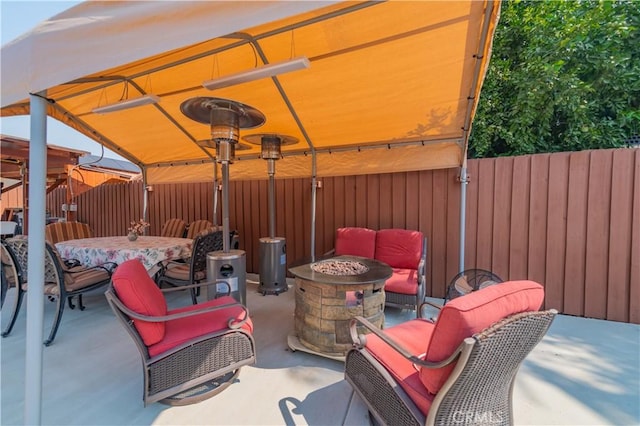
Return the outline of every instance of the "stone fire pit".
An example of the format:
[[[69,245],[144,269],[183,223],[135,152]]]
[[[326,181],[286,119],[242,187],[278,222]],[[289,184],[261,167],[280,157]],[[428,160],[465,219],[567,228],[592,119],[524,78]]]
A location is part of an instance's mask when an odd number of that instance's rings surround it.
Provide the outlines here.
[[[289,346],[295,350],[303,350],[341,360],[352,346],[349,330],[350,321],[356,316],[362,316],[381,328],[384,323],[384,284],[393,272],[389,266],[377,260],[353,256],[338,256],[333,258],[289,268],[289,270],[295,277],[295,339],[289,338]]]

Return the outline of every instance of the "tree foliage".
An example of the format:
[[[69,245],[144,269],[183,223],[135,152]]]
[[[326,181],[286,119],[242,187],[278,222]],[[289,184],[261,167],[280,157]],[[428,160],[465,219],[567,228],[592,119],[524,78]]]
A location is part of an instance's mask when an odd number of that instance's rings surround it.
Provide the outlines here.
[[[483,86],[470,140],[470,157],[485,157],[617,147],[624,146],[629,137],[640,134],[640,3],[633,1],[535,1],[505,0],[502,4],[501,16],[494,40],[493,51],[486,79]]]

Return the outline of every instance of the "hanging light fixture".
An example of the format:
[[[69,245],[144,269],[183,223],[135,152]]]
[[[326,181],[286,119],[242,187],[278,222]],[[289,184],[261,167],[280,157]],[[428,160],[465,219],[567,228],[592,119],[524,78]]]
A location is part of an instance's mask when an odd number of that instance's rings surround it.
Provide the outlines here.
[[[272,63],[256,68],[206,81],[202,85],[209,90],[213,90],[253,81],[264,78],[276,76],[285,73],[310,68],[310,60],[306,57],[302,56],[294,59]]]

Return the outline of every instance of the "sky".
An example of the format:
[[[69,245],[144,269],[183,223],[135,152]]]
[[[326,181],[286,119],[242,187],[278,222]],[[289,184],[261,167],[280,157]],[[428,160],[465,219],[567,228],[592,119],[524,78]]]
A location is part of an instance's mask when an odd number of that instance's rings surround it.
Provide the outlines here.
[[[0,0],[0,12],[1,42],[3,46],[36,26],[41,22],[81,2],[78,1],[60,1],[52,0],[46,1]],[[47,118],[47,139],[49,144],[86,151],[96,155],[101,155],[102,151],[101,145],[52,118]],[[0,117],[0,130],[2,134],[29,139],[30,133],[29,116],[20,116],[18,117]],[[106,158],[124,159],[106,148],[103,153]]]

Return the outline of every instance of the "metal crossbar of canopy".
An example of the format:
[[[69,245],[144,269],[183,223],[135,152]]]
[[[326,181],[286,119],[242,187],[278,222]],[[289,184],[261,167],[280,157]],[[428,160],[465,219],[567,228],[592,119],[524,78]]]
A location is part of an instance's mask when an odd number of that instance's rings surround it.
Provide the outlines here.
[[[278,177],[311,177],[314,203],[316,177],[461,167],[461,182],[465,181],[467,141],[489,58],[500,6],[495,0],[453,1],[332,2],[324,1],[199,2],[131,1],[82,3],[46,21],[23,36],[1,47],[1,116],[31,115],[30,183],[31,229],[44,228],[44,218],[35,213],[44,209],[44,181],[47,115],[67,124],[140,166],[147,183],[208,181],[216,171],[216,152],[200,141],[210,139],[210,128],[181,114],[180,105],[191,97],[212,97],[230,99],[260,110],[267,120],[256,132],[290,135],[302,142],[283,147]],[[211,90],[202,83],[304,56],[311,65],[307,68]],[[230,179],[266,179],[259,145],[236,153]],[[25,423],[39,423],[37,372],[33,371],[26,380]],[[27,328],[36,337],[28,340],[27,354],[41,352],[42,314],[29,311]],[[154,102],[104,114],[95,112],[95,108],[143,97]],[[35,251],[29,259],[30,285],[45,274]],[[29,291],[28,307],[42,305],[42,292]],[[30,246],[45,244],[40,233],[29,233]],[[241,138],[255,131],[241,130]]]

